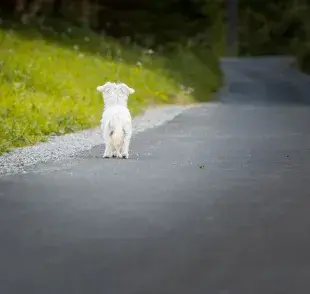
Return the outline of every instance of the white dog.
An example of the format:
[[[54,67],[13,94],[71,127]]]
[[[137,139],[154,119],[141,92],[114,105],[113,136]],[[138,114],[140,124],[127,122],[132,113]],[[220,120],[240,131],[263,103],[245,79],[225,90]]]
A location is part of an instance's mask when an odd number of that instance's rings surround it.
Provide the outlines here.
[[[108,158],[112,157],[125,158],[129,158],[129,148],[132,132],[132,128],[131,115],[127,106],[128,96],[136,91],[123,83],[115,83],[107,82],[106,84],[97,87],[97,91],[102,92],[104,103],[104,107],[101,122],[101,127],[105,144],[105,149],[103,157]]]

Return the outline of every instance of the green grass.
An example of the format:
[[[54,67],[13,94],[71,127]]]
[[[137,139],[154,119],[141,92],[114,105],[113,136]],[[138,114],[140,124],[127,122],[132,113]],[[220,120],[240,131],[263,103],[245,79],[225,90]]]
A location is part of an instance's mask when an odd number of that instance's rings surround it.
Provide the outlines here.
[[[102,36],[90,31],[68,25],[60,27],[56,30],[49,27],[25,27],[10,23],[0,30],[0,154],[10,150],[15,147],[30,145],[46,140],[50,135],[58,135],[96,126],[100,120],[103,104],[101,95],[96,91],[96,87],[108,81],[118,80],[126,83],[135,89],[136,93],[129,98],[129,108],[135,116],[148,105],[174,103],[191,103],[197,101],[209,101],[211,93],[221,85],[221,74],[218,64],[216,54],[211,51],[184,48],[180,47],[169,54],[160,53],[148,54],[144,50],[133,45]],[[195,89],[193,93],[188,93],[180,88],[181,84]]]

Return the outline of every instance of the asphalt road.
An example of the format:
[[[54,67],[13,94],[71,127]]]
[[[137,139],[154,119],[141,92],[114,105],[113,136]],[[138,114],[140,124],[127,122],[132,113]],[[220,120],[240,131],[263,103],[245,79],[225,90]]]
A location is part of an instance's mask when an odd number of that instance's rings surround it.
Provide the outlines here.
[[[0,181],[0,293],[7,294],[241,294],[285,294],[310,293],[310,79],[272,60],[258,60],[224,61],[223,67],[227,76],[226,86],[219,95],[219,102],[190,109],[164,125],[139,134],[134,139],[132,146],[134,153],[130,160],[102,160],[102,147],[77,155],[76,165],[68,166],[64,163],[50,164],[54,167],[41,172],[4,177]]]

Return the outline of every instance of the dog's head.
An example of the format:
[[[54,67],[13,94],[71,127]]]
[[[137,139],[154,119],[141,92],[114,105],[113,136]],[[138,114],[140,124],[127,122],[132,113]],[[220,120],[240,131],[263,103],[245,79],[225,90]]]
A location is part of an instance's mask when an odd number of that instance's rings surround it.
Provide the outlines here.
[[[108,82],[103,85],[97,87],[97,91],[101,92],[103,96],[105,107],[107,107],[111,105],[116,105],[118,104],[127,106],[127,102],[128,98],[129,95],[135,93],[135,90],[131,88],[124,83],[116,83]]]

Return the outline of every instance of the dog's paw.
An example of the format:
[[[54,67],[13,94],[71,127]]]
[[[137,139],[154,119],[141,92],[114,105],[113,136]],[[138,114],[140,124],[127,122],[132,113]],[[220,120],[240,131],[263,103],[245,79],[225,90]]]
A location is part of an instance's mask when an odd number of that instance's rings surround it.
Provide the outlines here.
[[[127,154],[123,154],[122,157],[124,159],[128,159],[129,157],[129,155]]]

